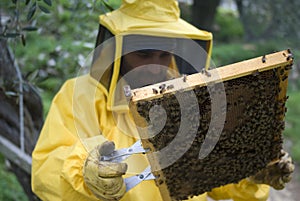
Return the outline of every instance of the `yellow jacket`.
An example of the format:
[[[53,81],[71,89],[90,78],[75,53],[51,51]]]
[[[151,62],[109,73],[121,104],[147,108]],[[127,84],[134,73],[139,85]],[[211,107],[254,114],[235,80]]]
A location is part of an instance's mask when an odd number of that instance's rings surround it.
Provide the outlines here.
[[[84,183],[82,172],[83,165],[89,151],[102,142],[107,139],[115,142],[117,148],[123,148],[131,145],[137,140],[131,135],[136,135],[135,128],[126,128],[133,133],[125,133],[120,130],[120,126],[115,124],[115,120],[117,119],[122,128],[132,125],[128,113],[123,111],[118,114],[114,114],[107,110],[107,95],[104,90],[103,86],[89,75],[86,75],[67,81],[63,86],[54,99],[38,141],[36,146],[32,155],[32,190],[43,200],[56,201],[60,201],[64,200],[69,201],[73,200],[88,201],[97,199],[89,190]],[[213,198],[218,199],[227,199],[231,198],[236,201],[266,201],[268,196],[269,187],[265,185],[258,185],[251,183],[246,180],[242,180],[239,184],[230,184],[213,190],[212,192],[195,197],[191,200],[205,201],[207,194]],[[144,181],[125,194],[121,201],[160,201],[161,197],[158,189],[153,181]],[[128,160],[129,172],[141,171],[148,164],[139,164],[134,161],[139,159],[133,158]]]

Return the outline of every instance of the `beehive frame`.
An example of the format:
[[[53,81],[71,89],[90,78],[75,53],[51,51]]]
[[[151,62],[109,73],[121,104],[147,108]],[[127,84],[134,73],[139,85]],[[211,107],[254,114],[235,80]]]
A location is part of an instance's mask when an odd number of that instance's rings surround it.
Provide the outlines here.
[[[183,115],[176,100],[180,96],[189,99],[190,94],[196,95],[200,112],[196,135],[189,146],[176,161],[167,167],[161,168],[161,160],[155,156],[148,154],[150,165],[154,169],[153,173],[156,177],[156,182],[164,201],[181,200],[212,190],[210,189],[230,183],[236,183],[242,179],[254,174],[266,166],[269,162],[278,159],[282,145],[282,133],[284,129],[284,117],[286,110],[285,103],[287,99],[286,95],[288,76],[294,60],[289,49],[248,60],[191,75],[185,76],[131,91],[130,108],[137,125],[143,127],[156,126],[154,121],[150,122],[149,111],[154,105],[159,105],[165,108],[167,116],[165,124],[160,132],[154,136],[149,136],[149,128],[140,132],[144,148],[149,148],[153,152],[158,152],[170,143],[176,136],[180,122],[178,116]],[[210,98],[212,93],[218,94],[220,82],[225,90],[226,101],[224,125],[217,142],[206,157],[199,159],[199,152],[204,140],[213,140],[214,136],[208,135],[209,123],[213,118]],[[179,146],[177,152],[183,151]],[[208,85],[213,87],[208,90]],[[191,106],[190,111],[195,110]]]

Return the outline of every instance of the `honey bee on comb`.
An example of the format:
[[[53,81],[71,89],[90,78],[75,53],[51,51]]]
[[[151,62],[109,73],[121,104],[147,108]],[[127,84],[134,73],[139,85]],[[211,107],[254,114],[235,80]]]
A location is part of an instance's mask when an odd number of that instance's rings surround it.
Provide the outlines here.
[[[287,100],[286,92],[289,71],[293,63],[293,58],[288,58],[292,53],[287,50],[263,56],[263,58],[268,58],[268,62],[262,62],[262,57],[256,58],[209,70],[209,75],[201,73],[187,75],[184,80],[184,87],[177,84],[180,78],[133,90],[134,94],[130,100],[130,107],[136,122],[142,120],[154,128],[157,123],[149,118],[149,111],[156,105],[163,107],[167,116],[164,127],[155,136],[143,133],[142,146],[151,150],[148,158],[158,187],[164,200],[168,201],[175,200],[183,200],[210,191],[214,188],[231,183],[237,183],[241,180],[257,173],[271,162],[279,158],[281,153],[283,141],[282,133],[284,129],[284,119],[286,111],[285,104]],[[183,141],[171,152],[154,156],[150,153],[158,153],[170,146],[178,139]],[[163,93],[153,93],[152,89],[161,86],[170,86],[174,86]],[[192,122],[189,127],[184,127],[186,135],[178,136],[182,129],[183,121]],[[196,103],[191,102],[182,106],[181,102],[185,102],[191,99],[196,99]],[[173,160],[168,166],[163,166],[163,160]],[[202,158],[198,157],[201,152],[208,153]],[[215,112],[212,107],[220,107]],[[218,101],[217,105],[213,105],[213,101]],[[195,135],[188,136],[195,131]],[[224,98],[219,94],[224,93]],[[155,118],[159,120],[159,115]],[[198,111],[197,115],[193,114]]]

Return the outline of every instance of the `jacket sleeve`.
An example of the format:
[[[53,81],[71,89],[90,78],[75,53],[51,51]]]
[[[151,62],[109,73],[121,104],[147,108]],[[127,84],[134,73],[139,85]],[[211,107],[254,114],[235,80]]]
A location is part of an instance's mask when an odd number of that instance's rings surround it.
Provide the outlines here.
[[[87,147],[94,147],[99,144],[103,143],[106,139],[101,135],[95,134],[95,137],[90,137],[82,138],[78,135],[74,121],[72,101],[74,87],[72,81],[67,81],[54,98],[44,125],[35,148],[32,155],[32,190],[43,200],[55,201],[62,200],[98,200],[89,190],[85,185],[84,182],[82,173],[83,165],[88,154]]]
[[[250,201],[248,200],[255,201],[265,201],[268,199],[269,195],[269,191],[270,187],[268,185],[260,184],[256,184],[252,182],[247,179],[243,179],[237,184],[229,184],[221,187],[215,188],[210,192],[208,192],[208,195],[212,198],[216,200],[227,199],[231,199],[235,201]]]

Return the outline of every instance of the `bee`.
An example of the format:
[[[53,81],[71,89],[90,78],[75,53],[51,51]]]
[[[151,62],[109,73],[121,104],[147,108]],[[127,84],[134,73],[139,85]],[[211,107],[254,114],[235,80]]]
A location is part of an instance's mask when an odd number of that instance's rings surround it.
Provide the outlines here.
[[[262,59],[262,63],[266,63],[266,55],[263,55]]]
[[[287,96],[283,98],[283,101],[287,101],[289,98],[289,96]]]
[[[165,88],[160,90],[160,94],[164,93],[166,90]]]
[[[281,88],[280,87],[276,89],[276,92],[279,94],[281,92]]]
[[[174,85],[170,84],[172,85],[168,85],[167,88],[167,90],[170,90],[174,88]]]
[[[207,71],[207,70],[203,68],[201,71],[201,73],[207,75],[205,76],[211,77],[211,73]]]
[[[159,87],[159,89],[163,90],[164,88],[165,90],[166,84],[161,84]]]
[[[284,67],[285,70],[289,70],[292,69],[292,65],[288,65]]]
[[[287,57],[287,61],[290,61],[288,60],[293,59],[293,55],[291,54],[290,53]]]
[[[183,76],[183,82],[186,82],[187,78],[187,75],[185,73]]]
[[[289,51],[289,52],[286,59],[288,61],[294,58],[292,53]]]
[[[282,78],[282,81],[285,81],[288,77],[288,75],[284,75]]]
[[[254,70],[256,71],[253,71],[252,75],[255,76],[259,75],[259,71],[258,70]]]
[[[154,88],[152,88],[153,94],[158,94],[158,91]]]
[[[284,73],[284,69],[280,69],[280,75],[283,75]]]

